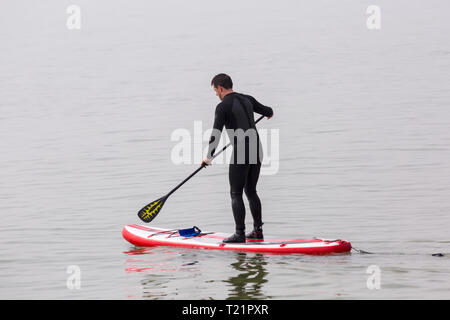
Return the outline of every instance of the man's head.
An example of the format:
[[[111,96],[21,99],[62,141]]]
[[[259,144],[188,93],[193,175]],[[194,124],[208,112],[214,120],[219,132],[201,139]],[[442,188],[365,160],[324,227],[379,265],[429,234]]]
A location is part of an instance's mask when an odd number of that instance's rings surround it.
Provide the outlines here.
[[[231,77],[225,74],[222,73],[217,75],[212,79],[211,84],[216,94],[219,98],[221,100],[223,100],[224,96],[229,93],[234,91],[232,89],[233,85]]]

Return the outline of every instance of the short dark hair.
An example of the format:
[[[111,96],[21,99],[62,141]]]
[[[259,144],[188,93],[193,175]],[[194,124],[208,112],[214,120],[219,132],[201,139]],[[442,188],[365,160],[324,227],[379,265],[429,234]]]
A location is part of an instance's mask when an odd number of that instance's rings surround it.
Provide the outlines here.
[[[221,86],[226,89],[232,89],[233,85],[233,83],[231,77],[226,74],[222,73],[220,74],[218,74],[212,79],[211,84],[212,85],[216,88],[219,86]]]

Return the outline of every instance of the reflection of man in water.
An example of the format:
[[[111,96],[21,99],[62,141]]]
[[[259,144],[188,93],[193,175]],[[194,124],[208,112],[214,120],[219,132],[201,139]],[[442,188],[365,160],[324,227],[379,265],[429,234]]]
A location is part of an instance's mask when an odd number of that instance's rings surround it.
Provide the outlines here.
[[[237,276],[231,277],[223,282],[231,284],[228,300],[233,299],[266,299],[271,298],[261,293],[262,285],[268,281],[265,278],[268,273],[263,266],[267,264],[264,255],[260,254],[249,254],[240,252],[236,252],[237,261],[231,264],[232,267],[240,273]]]

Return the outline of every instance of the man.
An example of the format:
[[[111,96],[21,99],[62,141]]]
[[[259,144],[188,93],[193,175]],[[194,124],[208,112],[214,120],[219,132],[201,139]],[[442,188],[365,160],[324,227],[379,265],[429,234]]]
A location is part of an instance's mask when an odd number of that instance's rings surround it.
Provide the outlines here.
[[[229,168],[229,178],[232,209],[236,227],[233,235],[222,241],[226,243],[245,243],[246,239],[263,241],[261,205],[256,189],[257,182],[259,177],[262,159],[262,148],[256,128],[253,113],[255,112],[270,118],[274,115],[272,108],[262,105],[251,96],[238,93],[233,91],[233,84],[231,78],[225,74],[218,74],[211,80],[211,85],[221,101],[216,107],[213,131],[209,144],[207,157],[202,161],[202,165],[210,165],[213,156],[220,139],[220,134],[225,125],[233,147],[233,156]],[[245,208],[242,195],[244,190],[248,200],[253,220],[254,230],[245,236]],[[243,139],[238,139],[239,135],[235,132],[245,132]],[[251,137],[253,132],[254,139],[245,139]]]

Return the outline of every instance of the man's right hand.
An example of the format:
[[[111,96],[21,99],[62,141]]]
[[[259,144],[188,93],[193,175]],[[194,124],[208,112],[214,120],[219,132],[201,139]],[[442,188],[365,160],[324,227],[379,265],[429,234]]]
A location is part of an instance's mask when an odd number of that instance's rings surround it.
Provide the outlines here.
[[[203,159],[203,160],[201,164],[202,166],[206,166],[211,165],[211,160],[212,159],[207,158]]]

